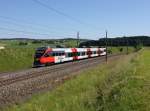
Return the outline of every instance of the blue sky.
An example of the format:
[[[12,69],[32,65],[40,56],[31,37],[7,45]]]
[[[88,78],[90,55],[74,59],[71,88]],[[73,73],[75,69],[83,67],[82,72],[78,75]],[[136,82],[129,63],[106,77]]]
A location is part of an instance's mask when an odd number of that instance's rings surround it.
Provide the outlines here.
[[[109,37],[124,36],[124,35],[128,36],[135,35],[150,35],[150,30],[149,32],[150,26],[150,0],[39,0],[40,2],[61,12],[66,14],[67,16],[71,16],[73,19],[67,17],[57,13],[37,3],[32,0],[0,0],[0,38],[26,37],[33,38],[57,38],[76,37],[76,32],[79,31],[81,38],[95,39],[99,39],[99,38],[104,36],[105,31],[107,28]]]

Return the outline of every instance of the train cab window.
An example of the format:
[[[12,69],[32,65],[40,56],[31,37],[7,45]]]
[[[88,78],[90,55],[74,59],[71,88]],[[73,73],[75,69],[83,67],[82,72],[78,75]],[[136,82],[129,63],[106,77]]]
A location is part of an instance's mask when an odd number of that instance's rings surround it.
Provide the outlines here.
[[[47,54],[45,54],[44,57],[49,57],[49,55]]]
[[[94,54],[96,54],[96,51],[94,51]]]
[[[52,53],[53,52],[47,52],[44,56],[44,57],[48,57],[53,56]]]

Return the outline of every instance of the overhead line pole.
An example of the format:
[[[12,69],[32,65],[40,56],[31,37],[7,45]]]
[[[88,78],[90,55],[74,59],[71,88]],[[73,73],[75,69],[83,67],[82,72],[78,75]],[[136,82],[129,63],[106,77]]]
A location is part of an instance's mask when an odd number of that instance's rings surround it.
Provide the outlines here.
[[[79,47],[79,40],[80,36],[79,38],[79,32],[77,32],[77,47]]]
[[[125,37],[126,41],[126,54],[130,53],[129,52],[128,49],[128,39],[129,38]]]
[[[106,59],[105,57],[106,61],[107,63],[108,56],[107,54],[108,50],[107,44],[108,45],[107,41],[108,43],[107,39],[108,33],[106,29],[106,36],[105,41],[106,45],[105,43],[106,47],[105,45],[106,49],[106,57],[105,55]]]

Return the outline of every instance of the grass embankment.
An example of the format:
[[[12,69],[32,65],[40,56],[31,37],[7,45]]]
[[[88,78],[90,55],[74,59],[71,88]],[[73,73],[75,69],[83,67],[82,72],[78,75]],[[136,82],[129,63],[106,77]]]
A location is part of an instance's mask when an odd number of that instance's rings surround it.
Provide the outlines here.
[[[2,50],[0,50],[0,72],[6,72],[19,70],[29,68],[33,67],[32,66],[33,60],[34,50],[36,49],[29,47],[10,47],[12,48],[6,47],[6,49]]]
[[[126,48],[128,47],[122,46],[115,47],[113,46],[111,47],[110,45],[108,48],[108,52],[113,53],[111,54],[122,53],[127,53],[127,50],[128,50],[128,53],[134,52],[135,50],[135,48],[130,46],[129,45],[128,49]]]
[[[6,109],[6,111],[149,111],[150,109],[150,72],[150,49],[146,49],[141,51],[136,54],[132,54],[127,56],[123,56],[119,59],[111,61],[107,64],[103,64],[97,67],[87,71],[82,72],[81,75],[65,83],[61,86],[51,92],[45,94],[35,95],[32,99],[21,105],[16,105],[10,108]]]

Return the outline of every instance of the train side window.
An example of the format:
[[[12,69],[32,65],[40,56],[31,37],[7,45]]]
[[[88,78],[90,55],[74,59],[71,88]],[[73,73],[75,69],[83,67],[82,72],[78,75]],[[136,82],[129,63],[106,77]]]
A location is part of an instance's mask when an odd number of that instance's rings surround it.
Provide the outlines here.
[[[80,52],[77,52],[77,56],[80,56]]]
[[[52,56],[52,53],[51,52],[48,52],[43,56],[46,57]]]
[[[83,57],[85,54],[85,52],[82,52]]]
[[[61,56],[61,53],[58,53],[58,56]]]
[[[70,57],[70,53],[68,53],[68,57]]]
[[[72,57],[73,55],[73,53],[69,53],[69,57]]]
[[[66,53],[66,57],[71,57],[71,53]]]
[[[53,51],[52,56],[55,56],[55,53]]]
[[[69,57],[71,57],[71,53],[69,53]]]
[[[56,51],[56,56],[60,56],[59,55]]]
[[[57,54],[58,53],[54,52],[54,56],[57,56]]]
[[[64,52],[61,53],[63,57],[65,54]]]

